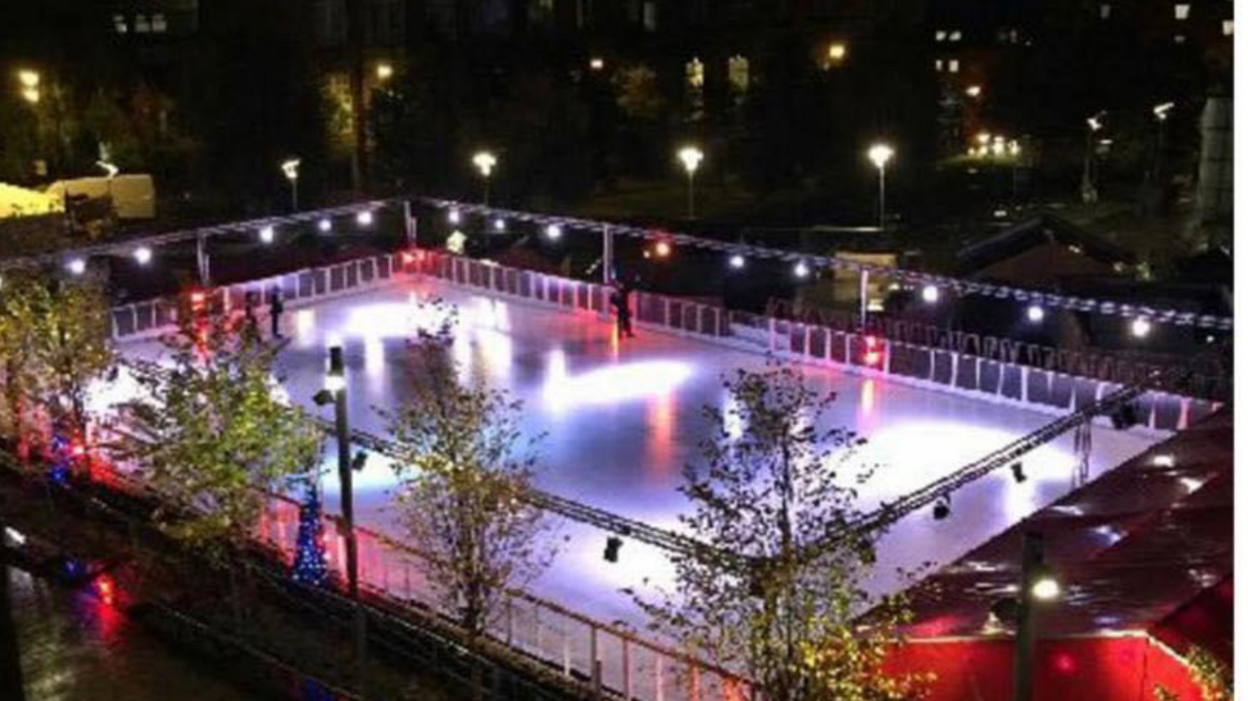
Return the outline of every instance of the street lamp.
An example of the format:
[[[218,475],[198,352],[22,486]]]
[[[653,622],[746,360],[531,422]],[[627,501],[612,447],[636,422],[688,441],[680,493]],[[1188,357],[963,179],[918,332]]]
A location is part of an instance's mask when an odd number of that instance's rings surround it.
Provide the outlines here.
[[[292,158],[285,161],[281,164],[281,168],[285,176],[290,183],[291,187],[291,205],[292,211],[298,211],[298,192],[297,185],[301,160],[297,158]]]
[[[1096,202],[1098,197],[1093,170],[1094,164],[1094,142],[1097,134],[1104,126],[1102,121],[1106,112],[1101,111],[1087,119],[1087,138],[1083,179],[1082,184],[1082,197],[1084,202],[1089,203]]]
[[[394,72],[393,66],[389,62],[381,61],[376,66],[375,73],[378,80],[382,82],[388,81],[393,76]]]
[[[112,198],[112,182],[119,172],[119,168],[113,163],[104,160],[100,160],[95,164],[106,172],[107,191],[111,201]]]
[[[1175,102],[1166,102],[1154,106],[1153,112],[1158,124],[1158,132],[1154,170],[1154,178],[1160,184],[1163,173],[1164,156],[1165,126],[1169,113],[1175,106]]]
[[[886,167],[896,153],[890,145],[882,143],[876,143],[870,147],[867,153],[868,158],[877,168],[879,172],[879,228],[882,233],[885,229],[886,201]]]
[[[343,350],[341,346],[331,346],[329,350],[329,367],[325,376],[323,389],[314,395],[313,400],[319,407],[333,403],[335,415],[335,432],[338,451],[338,473],[340,484],[340,497],[341,525],[346,544],[348,592],[354,604],[356,616],[356,643],[357,661],[362,667],[364,655],[364,626],[363,609],[359,598],[358,555],[353,516],[353,473],[357,466],[357,461],[352,459]],[[358,464],[362,468],[362,459]]]
[[[698,148],[694,146],[685,146],[678,151],[677,156],[682,163],[687,173],[687,215],[689,219],[695,218],[694,193],[694,178],[697,170],[704,157],[704,153]]]
[[[1035,633],[1035,616],[1037,607],[1055,601],[1061,594],[1061,587],[1044,562],[1044,545],[1043,536],[1040,532],[1027,531],[1023,535],[1019,598],[1014,605],[1016,609],[1016,621],[1013,701],[1029,701],[1032,697],[1032,672],[1034,661]]]
[[[28,102],[32,104],[36,104],[40,101],[41,95],[39,87],[41,82],[41,75],[36,71],[28,69],[22,69],[17,72],[17,76],[21,89],[21,96]]]
[[[490,185],[490,177],[497,163],[497,159],[494,154],[488,151],[479,151],[473,156],[472,161],[473,165],[479,170],[484,182],[484,193],[483,202],[485,206],[489,207]]]

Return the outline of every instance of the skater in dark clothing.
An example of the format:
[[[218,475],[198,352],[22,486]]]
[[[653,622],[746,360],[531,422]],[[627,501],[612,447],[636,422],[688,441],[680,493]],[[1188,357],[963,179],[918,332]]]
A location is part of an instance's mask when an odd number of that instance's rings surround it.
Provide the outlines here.
[[[617,280],[611,301],[616,310],[618,335],[621,339],[634,337],[631,322],[631,313],[629,297],[631,291],[625,283]]]
[[[279,339],[282,338],[280,327],[281,317],[284,311],[284,305],[282,299],[282,291],[278,288],[273,288],[270,306],[270,313],[271,331],[273,338]]]
[[[256,315],[257,293],[253,292],[247,292],[245,296],[244,317],[244,323],[246,331],[252,334],[259,339],[260,333],[258,323],[258,319]]]

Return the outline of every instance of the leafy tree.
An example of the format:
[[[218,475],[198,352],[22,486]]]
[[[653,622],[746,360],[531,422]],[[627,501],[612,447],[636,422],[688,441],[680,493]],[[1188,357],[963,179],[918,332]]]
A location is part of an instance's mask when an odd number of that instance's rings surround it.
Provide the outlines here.
[[[713,429],[701,446],[703,466],[686,465],[682,491],[691,501],[691,510],[680,518],[688,534],[741,557],[749,566],[704,555],[672,554],[677,576],[674,588],[655,598],[635,597],[659,629],[676,636],[693,654],[710,656],[712,663],[745,674],[770,701],[801,701],[908,698],[922,692],[923,676],[888,677],[882,671],[883,658],[897,641],[896,630],[908,618],[904,602],[896,598],[874,599],[861,586],[875,561],[874,545],[880,534],[846,528],[858,517],[856,486],[868,479],[874,470],[855,467],[856,449],[866,442],[845,428],[824,428],[825,414],[835,395],[820,397],[789,367],[772,367],[760,372],[740,370],[723,384],[729,398],[727,410],[708,406],[704,412]],[[870,618],[859,616],[874,604]]]
[[[92,281],[65,281],[33,273],[17,273],[9,276],[0,303],[0,353],[5,365],[4,409],[9,430],[16,436],[22,432],[24,411],[34,405],[46,411],[53,421],[71,434],[82,435],[88,427],[87,399],[91,385],[113,371],[117,362],[109,330],[108,305],[99,283]]]
[[[505,392],[470,383],[464,386],[458,381],[459,367],[448,355],[455,315],[446,305],[436,301],[427,305],[436,320],[414,343],[418,368],[413,377],[415,397],[395,413],[385,413],[399,450],[394,467],[401,481],[396,498],[398,511],[416,547],[430,555],[430,576],[448,607],[458,608],[461,624],[473,639],[484,633],[495,615],[506,588],[524,586],[546,567],[555,552],[544,537],[550,526],[542,513],[522,498],[532,485],[534,456],[522,443],[520,426],[521,402],[511,399]]]
[[[277,347],[266,345],[242,320],[211,313],[199,314],[184,308],[179,315],[180,332],[165,339],[171,354],[171,363],[136,362],[133,368],[142,396],[122,406],[129,430],[116,449],[133,462],[139,474],[163,498],[163,508],[158,516],[164,529],[174,537],[218,555],[228,544],[241,542],[259,520],[270,492],[287,487],[315,464],[321,449],[321,432],[304,412],[281,401],[272,372]]]

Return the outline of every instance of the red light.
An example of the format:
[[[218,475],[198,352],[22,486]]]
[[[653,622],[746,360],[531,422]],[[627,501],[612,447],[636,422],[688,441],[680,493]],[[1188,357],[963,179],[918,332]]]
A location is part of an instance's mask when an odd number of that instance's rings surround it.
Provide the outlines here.
[[[878,343],[878,338],[872,335],[869,335],[865,337],[866,348],[873,350],[877,347]]]
[[[112,578],[106,574],[100,574],[95,581],[95,589],[102,602],[111,606],[114,601],[114,584]]]
[[[870,351],[865,354],[864,359],[865,363],[870,366],[877,366],[880,362],[880,354],[874,351]]]
[[[1054,667],[1056,671],[1064,675],[1069,675],[1075,672],[1078,667],[1074,658],[1071,654],[1064,652],[1058,652],[1054,658]]]
[[[205,301],[205,297],[204,293],[196,291],[191,294],[191,300],[193,304],[200,305]]]

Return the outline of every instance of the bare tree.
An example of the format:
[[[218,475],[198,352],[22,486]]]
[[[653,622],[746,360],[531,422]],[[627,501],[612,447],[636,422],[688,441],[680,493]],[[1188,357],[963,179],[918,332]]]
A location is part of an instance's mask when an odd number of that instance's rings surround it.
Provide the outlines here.
[[[413,375],[415,398],[395,412],[384,413],[399,449],[395,467],[400,481],[395,504],[415,546],[429,555],[430,577],[447,606],[458,611],[461,624],[473,639],[485,632],[496,614],[506,589],[526,585],[548,565],[555,551],[551,540],[545,537],[551,525],[541,512],[522,498],[532,487],[535,441],[524,439],[520,425],[522,404],[502,392],[471,381],[461,385],[459,367],[448,354],[455,321],[454,309],[436,300],[426,303],[424,310],[432,320],[412,343],[417,367]]]
[[[859,516],[857,487],[869,479],[875,468],[860,467],[856,451],[866,440],[845,428],[824,428],[826,411],[836,396],[820,396],[790,367],[773,366],[761,372],[741,370],[723,383],[729,399],[726,409],[706,406],[704,413],[713,430],[701,446],[702,464],[685,466],[682,490],[692,505],[680,520],[690,535],[737,556],[731,563],[701,554],[670,554],[677,572],[674,587],[656,597],[634,596],[658,629],[677,637],[692,653],[748,677],[769,701],[810,701],[885,700],[909,698],[922,690],[922,676],[888,677],[881,666],[907,613],[900,598],[873,599],[861,584],[874,563],[878,531],[861,532],[846,528]],[[828,533],[849,533],[829,542]],[[860,616],[868,608],[874,611],[868,619]]]

